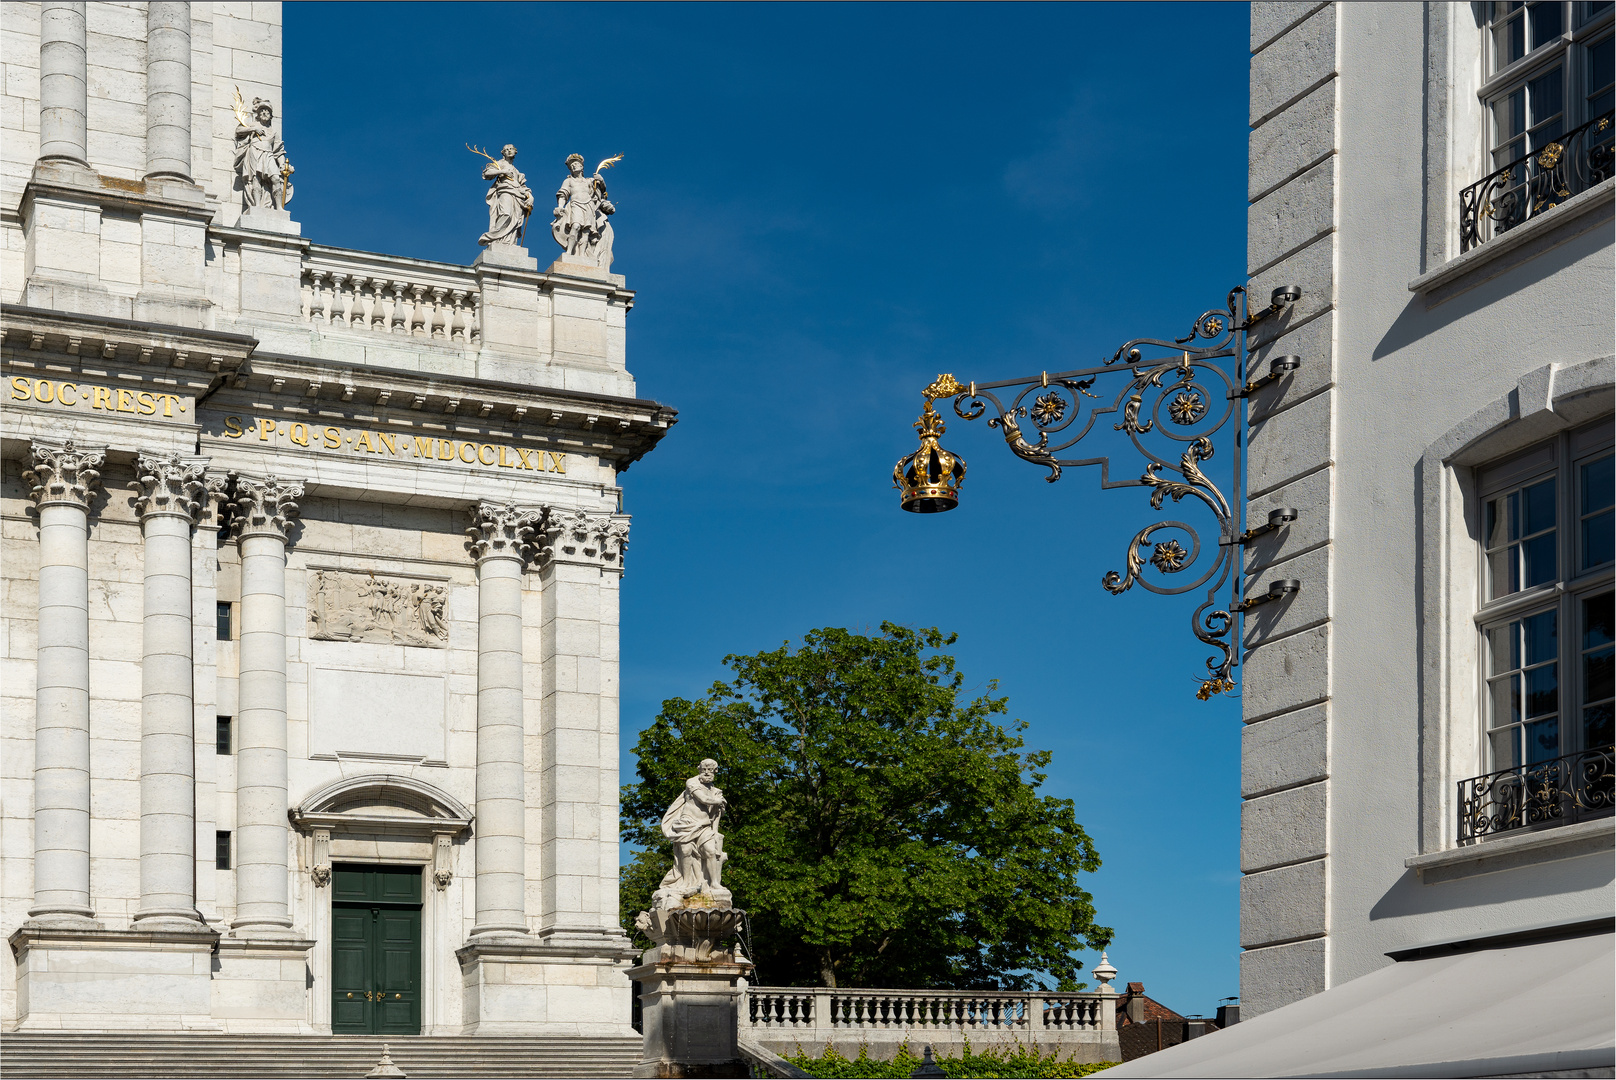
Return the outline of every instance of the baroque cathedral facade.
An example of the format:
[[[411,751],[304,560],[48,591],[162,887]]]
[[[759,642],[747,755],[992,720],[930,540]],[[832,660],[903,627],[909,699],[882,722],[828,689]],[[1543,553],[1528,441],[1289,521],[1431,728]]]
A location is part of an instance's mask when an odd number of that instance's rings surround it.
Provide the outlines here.
[[[6,4],[0,151],[4,371],[0,431],[4,647],[0,807],[1,1028],[10,1030],[630,1036],[631,946],[618,925],[618,593],[628,535],[617,476],[668,432],[674,410],[639,397],[625,363],[625,319],[634,299],[585,215],[547,270],[504,230],[470,267],[324,246],[302,235],[291,199],[296,149],[280,137],[282,39],[279,3],[45,2]],[[491,221],[525,209],[522,174],[489,165]],[[605,187],[583,183],[579,197],[605,208]]]

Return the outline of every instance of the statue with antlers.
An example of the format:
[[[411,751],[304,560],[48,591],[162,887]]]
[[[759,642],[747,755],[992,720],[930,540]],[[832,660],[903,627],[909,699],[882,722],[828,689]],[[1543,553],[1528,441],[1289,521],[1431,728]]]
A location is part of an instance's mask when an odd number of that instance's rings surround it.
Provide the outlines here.
[[[552,235],[567,257],[609,270],[612,260],[613,232],[609,219],[616,207],[609,201],[602,173],[624,158],[619,154],[600,162],[591,177],[583,176],[584,160],[581,155],[571,154],[565,163],[569,173],[557,193],[557,205],[553,213]]]
[[[490,162],[482,171],[483,179],[493,181],[485,199],[489,209],[489,229],[479,239],[478,244],[485,246],[499,244],[520,245],[527,218],[533,207],[533,196],[525,181],[525,176],[513,166],[518,148],[508,143],[502,149],[501,157],[496,159],[481,149],[468,144],[467,149],[486,158]]]

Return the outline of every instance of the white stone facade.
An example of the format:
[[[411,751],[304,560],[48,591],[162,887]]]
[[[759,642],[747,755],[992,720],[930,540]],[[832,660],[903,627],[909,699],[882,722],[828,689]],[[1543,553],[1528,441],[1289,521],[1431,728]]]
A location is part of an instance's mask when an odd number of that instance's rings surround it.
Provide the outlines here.
[[[1274,507],[1296,507],[1300,519],[1247,550],[1247,592],[1262,593],[1273,578],[1299,579],[1301,592],[1247,620],[1245,643],[1241,916],[1243,1009],[1251,1017],[1390,964],[1389,952],[1611,918],[1611,818],[1459,842],[1457,785],[1493,770],[1484,741],[1480,471],[1563,432],[1592,454],[1612,440],[1613,180],[1596,183],[1543,215],[1461,253],[1460,192],[1491,172],[1486,29],[1477,22],[1487,4],[1259,3],[1252,4],[1248,265],[1252,295],[1263,301],[1277,285],[1300,285],[1301,301],[1253,334],[1253,372],[1280,354],[1300,355],[1302,368],[1251,399],[1248,518],[1260,522]],[[1564,27],[1578,49],[1607,38],[1598,21]],[[1609,589],[1609,567],[1578,577],[1577,589]],[[1562,687],[1575,679],[1576,655],[1561,655]],[[1575,22],[1587,5],[1557,5]]]
[[[3,566],[3,675],[0,679],[0,924],[12,944],[0,964],[0,1022],[6,1030],[109,1029],[330,1033],[334,1027],[334,892],[343,868],[402,867],[416,884],[416,1013],[381,1032],[615,1035],[629,1032],[631,948],[618,926],[618,590],[628,533],[617,475],[667,433],[674,411],[638,397],[625,360],[625,318],[634,298],[619,274],[567,263],[544,271],[519,247],[487,252],[468,267],[312,245],[287,210],[242,211],[233,168],[233,91],[282,105],[279,3],[46,3],[5,4],[0,144],[4,378],[0,385],[0,562]]]

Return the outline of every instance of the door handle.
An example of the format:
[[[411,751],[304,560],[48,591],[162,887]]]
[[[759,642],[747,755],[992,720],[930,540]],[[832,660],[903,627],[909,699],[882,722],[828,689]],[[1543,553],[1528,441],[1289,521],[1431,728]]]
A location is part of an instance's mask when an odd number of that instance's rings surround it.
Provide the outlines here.
[[[346,995],[348,999],[352,999],[354,997],[354,993],[349,991]]]

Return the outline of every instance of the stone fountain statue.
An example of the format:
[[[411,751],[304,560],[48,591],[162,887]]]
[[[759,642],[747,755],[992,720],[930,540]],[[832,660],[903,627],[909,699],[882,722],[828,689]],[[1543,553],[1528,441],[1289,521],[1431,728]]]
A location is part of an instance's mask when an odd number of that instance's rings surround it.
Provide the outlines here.
[[[724,838],[717,828],[728,803],[715,783],[719,763],[706,758],[662,817],[661,830],[673,846],[674,863],[653,895],[651,910],[640,912],[635,924],[652,944],[628,975],[639,984],[643,1012],[644,1056],[634,1073],[636,1077],[749,1076],[737,1046],[739,985],[753,967],[739,946],[746,913],[732,906],[732,893],[721,884]]]

